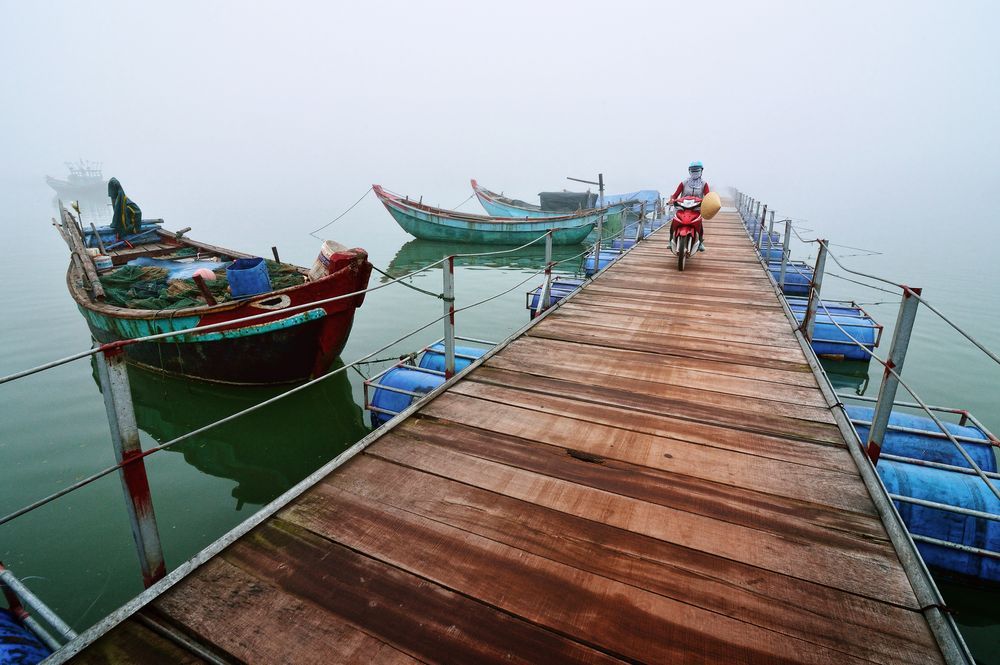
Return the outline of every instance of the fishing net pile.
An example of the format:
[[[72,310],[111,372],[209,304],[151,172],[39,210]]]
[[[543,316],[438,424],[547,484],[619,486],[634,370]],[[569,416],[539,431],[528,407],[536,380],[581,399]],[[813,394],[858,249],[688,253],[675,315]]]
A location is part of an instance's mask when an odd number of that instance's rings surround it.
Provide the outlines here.
[[[168,270],[162,267],[130,265],[124,265],[111,272],[100,277],[107,304],[134,309],[162,310],[204,306],[206,302],[194,280],[189,278],[170,279]],[[273,291],[302,284],[306,279],[292,265],[265,260]],[[229,291],[226,266],[215,269],[216,280],[206,280],[206,285],[218,303],[234,300]],[[168,258],[177,259],[194,256],[195,252],[182,250]]]

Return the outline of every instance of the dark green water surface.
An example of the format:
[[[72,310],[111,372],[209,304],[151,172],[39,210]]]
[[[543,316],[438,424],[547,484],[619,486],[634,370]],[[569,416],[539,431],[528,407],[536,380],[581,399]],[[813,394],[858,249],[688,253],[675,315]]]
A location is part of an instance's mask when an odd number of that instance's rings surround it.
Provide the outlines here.
[[[168,568],[174,568],[370,431],[362,409],[361,376],[350,369],[285,400],[148,458],[147,467]],[[114,474],[0,528],[0,558],[77,630],[88,627],[142,590],[119,479]],[[0,513],[5,514],[114,462],[103,401],[91,361],[83,360],[0,387]],[[0,183],[4,204],[0,225],[9,248],[0,271],[7,303],[0,324],[0,374],[6,374],[89,348],[89,332],[64,286],[67,251],[48,221],[53,216],[52,195],[39,176]],[[1000,348],[997,288],[1000,270],[990,247],[1000,244],[996,227],[988,227],[962,250],[946,250],[923,234],[872,233],[862,221],[830,216],[837,221],[818,231],[835,242],[873,247],[884,255],[845,258],[850,264],[923,287],[925,295],[995,351]],[[904,373],[929,403],[969,408],[995,431],[1000,431],[1000,369],[926,310],[921,312]],[[315,212],[265,203],[239,213],[188,202],[163,211],[172,192],[150,192],[142,202],[146,217],[167,217],[167,228],[192,227],[196,239],[266,256],[276,244],[284,260],[309,266],[321,243],[306,234],[315,220]],[[143,447],[165,441],[278,394],[282,388],[234,388],[181,380],[141,370],[129,370]],[[416,241],[404,234],[370,197],[321,235],[367,249],[375,265],[395,276],[410,272],[455,251],[491,251],[490,247],[450,246]],[[342,359],[351,361],[441,314],[441,301],[396,285],[368,294]],[[456,282],[459,307],[511,288],[542,267],[542,246],[506,255],[458,260]],[[1000,595],[993,591],[942,582],[942,589],[979,661],[1000,664]],[[523,293],[541,280],[533,277],[527,284],[458,317],[458,334],[500,341],[527,322]],[[867,308],[888,328],[881,352],[886,352],[899,296],[867,289],[833,277],[826,280],[827,295],[874,303]],[[839,389],[876,395],[880,373],[872,367],[831,365]],[[392,356],[416,350],[443,335],[439,324],[379,355]],[[413,285],[436,292],[441,290],[440,269],[412,278]],[[556,248],[556,259],[569,258],[583,248]],[[796,243],[797,259],[810,257],[810,247]],[[338,192],[334,199],[350,202],[361,193]],[[580,261],[569,261],[563,270],[574,273]],[[388,279],[374,272],[372,286]],[[364,366],[367,375],[386,365]]]

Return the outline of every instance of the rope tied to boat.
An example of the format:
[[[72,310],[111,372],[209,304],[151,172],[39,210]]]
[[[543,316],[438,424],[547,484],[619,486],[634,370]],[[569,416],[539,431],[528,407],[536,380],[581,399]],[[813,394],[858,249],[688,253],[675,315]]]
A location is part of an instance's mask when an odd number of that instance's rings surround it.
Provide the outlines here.
[[[331,221],[324,225],[310,232],[308,234],[320,240],[325,240],[315,235],[318,232],[328,227],[342,218],[361,202],[372,190],[372,187],[369,187],[362,196],[343,212]]]

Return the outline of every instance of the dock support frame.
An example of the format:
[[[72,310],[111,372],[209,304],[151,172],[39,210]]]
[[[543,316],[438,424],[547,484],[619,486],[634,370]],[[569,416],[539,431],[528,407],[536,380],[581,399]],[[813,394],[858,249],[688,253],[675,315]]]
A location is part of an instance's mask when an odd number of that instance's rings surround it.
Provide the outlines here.
[[[801,327],[805,338],[811,343],[814,336],[815,322],[817,310],[821,296],[822,283],[827,253],[827,240],[818,240],[819,247],[815,266],[810,286],[806,310]]]

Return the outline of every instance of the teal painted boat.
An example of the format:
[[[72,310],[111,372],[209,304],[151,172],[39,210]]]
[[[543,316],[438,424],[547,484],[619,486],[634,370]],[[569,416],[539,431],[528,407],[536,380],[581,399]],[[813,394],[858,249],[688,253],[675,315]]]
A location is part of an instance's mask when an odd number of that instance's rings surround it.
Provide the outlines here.
[[[378,185],[373,185],[373,191],[400,226],[408,233],[420,239],[426,240],[489,244],[522,245],[540,237],[551,230],[553,244],[568,245],[581,243],[594,228],[600,215],[607,213],[606,209],[589,210],[581,213],[542,218],[518,217],[493,217],[463,213],[432,207],[388,192]]]
[[[567,214],[563,211],[544,210],[540,206],[516,199],[509,198],[491,191],[479,185],[476,180],[472,179],[471,184],[474,191],[481,204],[489,215],[501,217],[517,217],[548,218]],[[619,217],[624,209],[630,205],[632,201],[622,201],[606,207],[606,221],[613,221]],[[594,209],[581,211],[591,213],[599,209]]]

